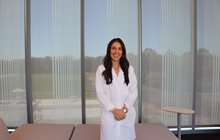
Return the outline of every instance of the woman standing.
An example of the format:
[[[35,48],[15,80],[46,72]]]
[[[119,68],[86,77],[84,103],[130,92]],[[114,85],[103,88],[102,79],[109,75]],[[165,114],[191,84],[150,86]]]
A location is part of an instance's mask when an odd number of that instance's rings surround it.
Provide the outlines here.
[[[134,107],[134,103],[137,97],[137,82],[133,67],[129,63],[126,57],[126,50],[125,46],[123,42],[120,38],[113,38],[109,43],[107,47],[107,51],[106,55],[103,60],[103,65],[98,66],[96,74],[96,91],[97,97],[102,109],[101,118],[101,140],[133,140],[136,138],[135,131],[135,119],[136,113]]]

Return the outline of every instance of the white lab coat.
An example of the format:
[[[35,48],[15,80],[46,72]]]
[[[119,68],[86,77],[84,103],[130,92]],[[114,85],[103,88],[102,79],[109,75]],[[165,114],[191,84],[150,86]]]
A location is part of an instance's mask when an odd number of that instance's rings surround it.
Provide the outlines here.
[[[102,111],[101,118],[101,140],[134,140],[136,137],[134,124],[135,126],[135,119],[136,113],[134,107],[134,103],[137,97],[137,82],[133,67],[130,64],[129,69],[129,82],[128,87],[124,81],[124,74],[121,68],[117,76],[114,70],[113,68],[112,71],[112,75],[113,79],[111,84],[107,85],[102,73],[105,69],[104,65],[100,65],[97,69],[96,76],[96,92],[98,100],[101,106]],[[120,121],[116,120],[115,119],[113,113],[110,111],[114,108],[122,108],[125,103],[128,108],[128,112],[125,119]]]

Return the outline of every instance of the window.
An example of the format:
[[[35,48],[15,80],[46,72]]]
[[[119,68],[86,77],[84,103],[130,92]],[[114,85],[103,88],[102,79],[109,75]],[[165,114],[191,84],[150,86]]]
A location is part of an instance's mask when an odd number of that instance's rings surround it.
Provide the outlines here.
[[[25,55],[24,44],[24,1],[22,0],[0,0],[0,13],[1,17],[0,22],[0,115],[4,120],[8,126],[15,127],[13,126],[18,126],[26,122],[27,118],[26,103],[26,98],[25,75],[25,63],[24,59]]]
[[[31,33],[32,65],[32,85],[34,122],[45,122],[68,123],[72,123],[74,124],[81,123],[81,88],[80,47],[80,0],[67,0],[63,1],[45,0],[32,0],[31,5]]]
[[[110,0],[112,1],[104,0],[85,0],[85,84],[86,90],[85,88],[86,100],[86,117],[87,123],[95,123],[99,122],[100,118],[100,107],[97,101],[95,87],[95,75],[98,65],[102,63],[102,60],[105,55],[108,43],[111,39],[119,37],[124,41],[126,48],[128,60],[137,72],[138,69],[138,11],[137,7],[139,1],[135,0],[124,1],[122,0]]]
[[[197,83],[196,90],[197,88],[196,99],[196,109],[197,113],[196,118],[196,125],[206,125],[219,124],[220,120],[220,90],[220,48],[219,46],[220,42],[219,38],[220,34],[220,27],[219,29],[220,21],[220,1],[216,0],[209,1],[201,0],[197,2],[197,41],[198,46],[197,51]]]
[[[34,123],[55,123],[78,124],[84,122],[84,111],[86,111],[86,123],[99,123],[100,117],[100,106],[97,100],[95,88],[95,75],[97,67],[101,64],[106,51],[107,45],[110,40],[118,37],[122,39],[126,46],[128,59],[130,63],[134,67],[137,77],[141,74],[141,79],[138,78],[140,91],[142,91],[142,110],[138,110],[139,105],[135,107],[137,112],[143,115],[135,117],[143,119],[143,122],[161,122],[169,126],[176,126],[176,114],[161,111],[161,107],[171,106],[195,109],[196,113],[194,117],[185,115],[181,117],[183,125],[192,127],[214,125],[219,125],[220,117],[220,46],[219,48],[220,24],[220,4],[219,0],[214,0],[210,1],[206,0],[183,0],[179,1],[175,0],[83,0],[29,0],[0,0],[0,115],[6,122],[8,127],[15,127],[27,122],[27,116],[32,116],[28,110],[27,112],[26,85],[25,64],[25,41],[31,42],[31,74],[32,92],[33,117]],[[25,38],[25,13],[30,7],[30,34],[31,38]],[[85,108],[83,102],[82,95],[85,95]],[[24,7],[30,1],[30,6]],[[139,67],[139,60],[142,60]],[[80,55],[85,53],[85,57]]]
[[[192,21],[192,0],[176,1],[170,0],[166,1],[160,0],[157,1],[153,0],[147,0],[142,3],[142,77],[142,82],[143,96],[142,100],[143,104],[143,122],[162,122],[169,126],[176,125],[176,114],[169,113],[161,111],[161,107],[169,106],[189,108],[192,108],[193,94],[193,64],[192,39],[192,29],[194,25]],[[191,123],[191,117],[187,116],[183,116],[182,121],[183,124],[188,125]]]

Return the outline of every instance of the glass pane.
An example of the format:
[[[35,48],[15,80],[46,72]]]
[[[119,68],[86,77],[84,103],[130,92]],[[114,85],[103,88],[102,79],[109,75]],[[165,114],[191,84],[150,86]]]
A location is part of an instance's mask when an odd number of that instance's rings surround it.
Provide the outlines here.
[[[162,122],[169,126],[176,125],[176,114],[161,111],[161,108],[167,106],[187,108],[192,108],[193,90],[193,58],[192,33],[193,29],[192,16],[193,5],[191,0],[178,1],[174,0],[147,0],[142,3],[142,41],[143,48],[142,55],[142,74],[143,108],[143,122]],[[182,116],[182,122],[185,126],[191,123],[191,117],[187,116]]]
[[[33,107],[34,113],[34,122],[38,123],[39,122],[72,123],[76,124],[81,122],[81,84],[80,53],[80,0],[67,0],[63,1],[45,0],[31,0],[31,26],[32,72]]]
[[[138,61],[137,57],[138,51],[138,17],[137,0],[130,0],[126,1],[122,0],[85,0],[85,68],[86,74],[85,72],[86,109],[86,119],[87,123],[95,123],[99,122],[100,118],[100,107],[97,101],[95,87],[95,73],[98,65],[102,63],[102,60],[106,52],[108,42],[113,38],[120,37],[124,42],[126,46],[127,56],[129,61],[136,71],[138,70]]]
[[[196,125],[201,125],[220,124],[220,42],[219,38],[220,34],[220,0],[205,1],[207,0],[201,0],[197,2],[197,39],[198,43],[197,52],[197,84],[196,91],[197,89],[196,104],[196,112],[197,110],[196,119]]]
[[[15,127],[27,122],[26,96],[25,77],[25,63],[24,56],[25,58],[24,41],[24,0],[0,0],[0,59],[0,118],[1,116],[8,126]]]

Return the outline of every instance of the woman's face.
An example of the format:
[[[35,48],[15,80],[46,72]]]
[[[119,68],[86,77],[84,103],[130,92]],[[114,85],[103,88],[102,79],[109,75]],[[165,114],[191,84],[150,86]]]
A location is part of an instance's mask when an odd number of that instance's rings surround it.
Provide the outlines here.
[[[122,49],[121,44],[118,42],[114,42],[111,47],[110,52],[110,54],[112,61],[118,61],[118,63],[121,57],[123,52]]]

